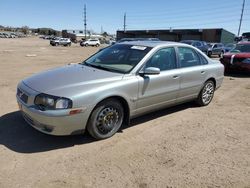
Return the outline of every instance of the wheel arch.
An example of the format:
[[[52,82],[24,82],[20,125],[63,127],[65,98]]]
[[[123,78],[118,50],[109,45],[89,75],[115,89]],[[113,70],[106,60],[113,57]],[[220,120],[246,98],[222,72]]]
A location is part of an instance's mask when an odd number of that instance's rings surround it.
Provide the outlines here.
[[[130,121],[130,109],[128,101],[123,97],[122,96],[114,95],[115,96],[110,96],[103,99],[96,103],[96,104],[92,110],[91,113],[92,113],[94,109],[95,109],[97,105],[106,100],[113,99],[115,99],[119,101],[122,105],[124,109],[124,121],[123,125],[129,125]]]
[[[216,87],[216,79],[213,77],[211,77],[204,82],[206,83],[208,81],[212,81],[214,84],[215,89]]]

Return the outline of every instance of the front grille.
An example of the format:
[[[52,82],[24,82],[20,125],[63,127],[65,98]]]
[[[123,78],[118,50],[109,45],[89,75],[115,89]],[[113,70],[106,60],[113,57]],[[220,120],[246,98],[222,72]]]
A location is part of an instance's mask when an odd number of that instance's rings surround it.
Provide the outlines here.
[[[51,133],[54,129],[54,127],[48,125],[42,124],[38,122],[37,121],[32,119],[29,115],[23,112],[22,113],[23,117],[28,124],[48,133]]]
[[[17,91],[17,95],[26,105],[28,101],[28,95],[27,95],[22,91],[18,88]]]
[[[29,124],[34,125],[35,125],[35,124],[32,118],[29,117],[26,113],[22,112],[22,114],[24,118]]]

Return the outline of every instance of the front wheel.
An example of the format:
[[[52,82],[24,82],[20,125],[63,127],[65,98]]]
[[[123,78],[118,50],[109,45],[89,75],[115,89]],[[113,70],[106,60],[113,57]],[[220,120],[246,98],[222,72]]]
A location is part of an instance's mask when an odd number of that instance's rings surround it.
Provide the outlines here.
[[[90,134],[95,138],[99,140],[108,138],[112,136],[118,131],[121,126],[123,122],[124,116],[124,110],[122,105],[118,100],[114,99],[108,99],[98,104],[92,112],[87,125],[87,129]]]
[[[215,87],[215,85],[213,81],[210,80],[206,82],[203,87],[197,99],[197,103],[201,106],[205,106],[209,104],[211,102],[214,95]]]
[[[224,52],[222,50],[219,55],[219,58],[223,58]]]
[[[210,51],[208,51],[208,57],[212,58],[210,57],[212,57],[212,52]]]

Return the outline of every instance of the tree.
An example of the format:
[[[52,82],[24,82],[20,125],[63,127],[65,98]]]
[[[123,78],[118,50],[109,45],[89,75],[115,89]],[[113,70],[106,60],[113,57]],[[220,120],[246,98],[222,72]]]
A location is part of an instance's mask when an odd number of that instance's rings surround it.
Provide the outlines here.
[[[103,32],[102,35],[102,36],[106,38],[108,36],[109,36],[107,32]]]
[[[29,27],[28,26],[25,26],[21,27],[21,33],[22,31],[25,35],[29,33]]]

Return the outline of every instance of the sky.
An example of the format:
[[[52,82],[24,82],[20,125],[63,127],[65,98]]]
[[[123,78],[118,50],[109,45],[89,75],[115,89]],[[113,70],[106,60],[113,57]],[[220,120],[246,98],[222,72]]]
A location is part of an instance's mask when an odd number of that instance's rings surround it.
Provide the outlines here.
[[[98,33],[105,31],[111,34],[115,34],[117,30],[123,30],[124,18],[126,12],[126,30],[131,30],[144,29],[148,30],[153,29],[191,29],[214,28],[223,28],[235,34],[238,33],[239,24],[243,0],[170,0],[125,0],[121,1],[115,0],[109,0],[103,1],[99,0],[0,0],[0,25],[16,27],[27,26],[31,28],[46,27],[52,28],[58,30],[69,29],[78,30],[83,30],[84,26],[83,18],[84,4],[86,4],[87,10],[87,29],[92,30]],[[250,32],[250,0],[246,0],[241,32]]]

